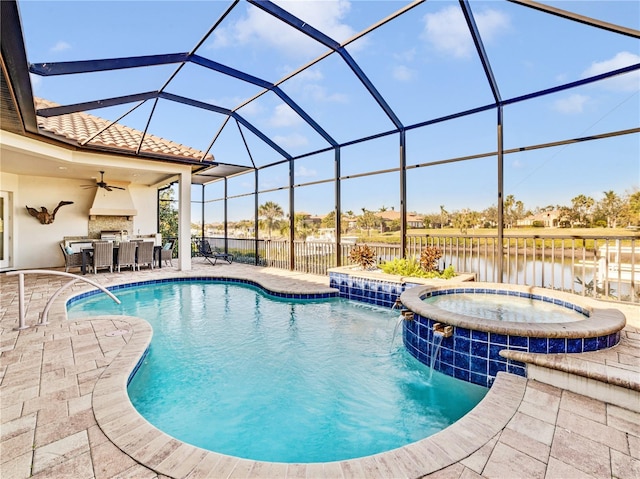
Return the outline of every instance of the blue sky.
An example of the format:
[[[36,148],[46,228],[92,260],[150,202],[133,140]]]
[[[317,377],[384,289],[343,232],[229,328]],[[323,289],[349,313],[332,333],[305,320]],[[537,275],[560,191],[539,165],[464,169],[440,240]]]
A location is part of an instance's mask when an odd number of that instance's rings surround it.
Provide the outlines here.
[[[399,18],[348,44],[346,48],[405,127],[492,103],[491,93],[457,1],[431,1],[416,6]],[[323,54],[327,49],[251,5],[241,2],[197,51],[199,55],[279,85],[281,89],[301,107],[339,144],[392,129],[394,125],[338,55],[332,54],[290,79],[289,74]],[[190,52],[232,2],[123,1],[99,2],[19,1],[29,62],[52,62],[184,52]],[[640,62],[640,40],[583,25],[507,2],[471,0],[470,4],[503,100]],[[600,199],[603,191],[629,192],[640,184],[640,141],[637,134],[505,155],[504,166],[505,195],[512,194],[529,208],[566,203],[580,193]],[[639,127],[640,120],[640,76],[638,72],[504,107],[504,148],[518,148]],[[282,160],[281,156],[249,132],[243,131],[252,156],[248,155],[234,121],[224,123],[225,117],[164,100],[159,102],[148,132],[206,151],[214,137],[218,136],[211,151],[220,162],[262,166]],[[489,158],[407,171],[407,208],[422,213],[437,212],[442,204],[450,211],[465,208],[481,210],[496,203],[497,159]],[[496,113],[491,111],[407,132],[407,165],[411,166],[497,150]],[[32,77],[35,95],[63,104],[81,102],[159,89],[176,71],[176,64],[149,68],[58,77]],[[408,4],[401,1],[323,1],[279,2],[293,14],[338,42],[343,42]],[[293,156],[328,147],[327,142],[274,94],[269,91],[238,110],[239,114]],[[261,92],[261,88],[188,63],[167,86],[166,91],[233,110]],[[399,173],[342,180],[342,211],[399,207]],[[342,176],[398,167],[399,136],[395,135],[341,149]],[[636,30],[640,29],[640,1],[546,1],[550,5]],[[333,208],[333,187],[329,183],[296,189],[296,210],[322,215]],[[295,184],[304,184],[334,177],[333,153],[323,153],[295,162]],[[258,181],[261,189],[285,188],[289,182],[287,165],[261,170]],[[152,104],[144,104],[120,121],[133,128],[144,129]],[[229,194],[240,195],[254,190],[253,174],[229,180]],[[230,220],[250,217],[254,199],[231,200]],[[88,112],[104,118],[119,118],[134,105],[125,105]],[[260,202],[275,201],[286,207],[289,193],[283,190],[260,195]],[[222,188],[213,185],[206,197],[219,197]],[[206,215],[213,220],[221,218],[219,211]]]

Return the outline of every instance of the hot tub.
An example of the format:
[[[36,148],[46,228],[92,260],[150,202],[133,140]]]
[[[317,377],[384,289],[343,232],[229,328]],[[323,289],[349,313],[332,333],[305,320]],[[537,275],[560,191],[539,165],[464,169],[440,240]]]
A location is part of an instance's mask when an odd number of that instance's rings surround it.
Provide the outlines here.
[[[490,387],[499,371],[506,371],[526,377],[526,364],[499,356],[500,351],[506,349],[532,353],[552,354],[557,353],[579,353],[609,348],[617,344],[626,322],[624,315],[617,309],[596,308],[585,298],[548,289],[495,283],[466,283],[466,284],[414,287],[401,294],[402,305],[412,314],[405,314],[403,340],[408,352],[422,362],[445,374],[481,385]],[[450,311],[429,303],[429,298],[450,295],[480,295],[484,297],[499,296],[517,301],[525,300],[534,303],[538,302],[567,310],[569,319],[551,321],[510,320],[508,313],[505,317],[488,319],[486,315]],[[508,301],[502,301],[501,306],[508,305]]]

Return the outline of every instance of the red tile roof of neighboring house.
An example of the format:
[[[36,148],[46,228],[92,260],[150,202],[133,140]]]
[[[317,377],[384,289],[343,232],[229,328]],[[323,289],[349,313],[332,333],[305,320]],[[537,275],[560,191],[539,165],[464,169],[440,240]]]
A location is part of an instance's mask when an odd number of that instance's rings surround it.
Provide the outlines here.
[[[107,120],[82,112],[44,118],[37,115],[38,128],[65,139],[74,141],[81,145],[87,142],[86,145],[115,150],[125,153],[135,153],[144,132],[116,123],[110,125],[111,121]],[[141,154],[161,155],[167,157],[175,157],[176,159],[201,160],[204,155],[202,151],[146,133],[140,150]],[[35,110],[60,106],[53,102],[39,98],[35,98]],[[205,160],[212,161],[214,156],[207,153]],[[101,131],[103,131],[90,141],[86,141]]]
[[[401,214],[399,211],[391,210],[387,210],[383,212],[376,212],[375,215],[381,218],[388,220],[397,220],[401,218]],[[423,216],[413,212],[411,213],[407,213],[406,217],[408,221],[421,221],[425,218]]]

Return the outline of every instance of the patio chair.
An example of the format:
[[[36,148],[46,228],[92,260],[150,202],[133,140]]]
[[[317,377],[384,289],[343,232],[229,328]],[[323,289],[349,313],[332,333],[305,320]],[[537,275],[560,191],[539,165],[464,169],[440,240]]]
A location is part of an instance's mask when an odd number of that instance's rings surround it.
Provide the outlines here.
[[[163,247],[161,251],[161,255],[160,262],[164,261],[167,265],[174,266],[172,265],[173,253],[174,245],[175,245],[174,241],[168,241]]]
[[[118,253],[117,269],[119,273],[122,266],[130,266],[133,272],[136,268],[136,255],[137,243],[129,241],[124,241],[119,244]]]
[[[202,240],[198,242],[198,248],[199,254],[203,257],[213,265],[215,265],[218,259],[222,259],[226,261],[231,264],[233,260],[233,255],[228,253],[224,253],[212,250],[210,243],[206,240]]]
[[[110,272],[113,272],[113,242],[107,241],[97,241],[93,243],[93,253],[91,265],[93,269],[94,274],[97,274],[97,270],[101,268],[109,268]]]
[[[154,242],[148,241],[138,242],[137,257],[137,262],[138,270],[140,270],[140,266],[143,265],[149,266],[150,269],[153,269],[154,265]]]
[[[80,268],[82,267],[82,253],[78,252],[74,252],[70,247],[65,247],[65,242],[60,242],[59,245],[63,254],[65,262],[65,272],[69,272],[69,269],[77,267]]]

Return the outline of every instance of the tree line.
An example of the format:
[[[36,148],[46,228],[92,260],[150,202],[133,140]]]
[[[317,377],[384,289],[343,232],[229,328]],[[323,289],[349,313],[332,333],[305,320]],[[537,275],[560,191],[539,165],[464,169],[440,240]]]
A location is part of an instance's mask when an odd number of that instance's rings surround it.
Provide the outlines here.
[[[549,205],[542,207],[528,208],[513,195],[506,196],[503,203],[503,221],[506,228],[518,228],[524,219],[541,213],[552,213],[555,218],[554,226],[570,228],[575,227],[585,228],[596,227],[614,228],[623,227],[640,227],[640,189],[620,195],[611,190],[603,192],[602,198],[598,200],[583,194],[572,197],[570,205]],[[455,228],[464,233],[470,229],[481,228],[495,228],[498,224],[498,209],[495,204],[479,211],[468,208],[450,211],[443,205],[439,205],[438,211],[424,214],[414,213],[415,217],[422,220],[420,225],[412,225],[411,228]],[[383,205],[375,211],[364,207],[357,213],[351,210],[344,211],[341,218],[342,234],[355,230],[388,232],[401,230],[401,219],[387,219],[379,214],[389,210]],[[282,207],[274,201],[268,201],[258,206],[259,228],[265,238],[289,237],[290,222]],[[319,222],[311,220],[308,215],[297,213],[294,217],[294,238],[303,239],[318,232],[320,228],[330,229],[335,227],[335,211],[331,210]],[[253,220],[249,219],[230,223],[229,227],[236,232],[243,232],[247,236],[253,236]],[[534,221],[527,226],[539,227],[546,226],[542,221]]]

